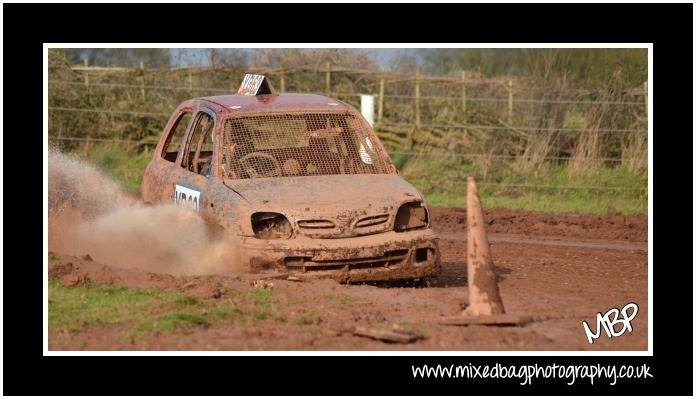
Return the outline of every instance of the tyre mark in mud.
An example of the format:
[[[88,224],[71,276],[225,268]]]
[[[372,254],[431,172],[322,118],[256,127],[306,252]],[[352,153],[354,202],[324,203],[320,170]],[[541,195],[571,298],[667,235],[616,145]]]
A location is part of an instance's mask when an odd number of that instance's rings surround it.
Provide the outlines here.
[[[647,243],[610,242],[606,241],[595,241],[573,240],[544,238],[544,239],[515,236],[516,235],[494,234],[490,234],[489,239],[491,243],[506,243],[528,245],[557,246],[585,248],[590,249],[598,249],[624,251],[640,251],[647,252]],[[438,233],[441,239],[456,241],[466,241],[466,233]]]

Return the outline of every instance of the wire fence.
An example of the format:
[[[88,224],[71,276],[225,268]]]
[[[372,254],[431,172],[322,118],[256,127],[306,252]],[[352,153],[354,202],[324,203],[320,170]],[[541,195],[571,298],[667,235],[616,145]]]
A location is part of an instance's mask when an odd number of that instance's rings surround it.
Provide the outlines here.
[[[332,73],[338,73],[369,76],[376,79],[382,79],[390,83],[405,82],[418,80],[451,84],[464,84],[468,86],[496,85],[503,86],[508,84],[509,78],[490,78],[469,74],[465,71],[461,71],[461,76],[438,76],[408,73],[389,72],[332,65],[330,64],[272,68],[257,66],[246,67],[242,72],[261,74],[276,77],[286,77],[301,73],[318,74],[325,74],[330,78]],[[142,66],[138,68],[128,67],[109,67],[74,65],[69,67],[71,71],[84,74],[112,74],[116,73],[129,74],[135,73],[142,74],[182,73],[190,76],[197,74],[220,73],[229,74],[241,71],[236,67],[193,66],[162,68],[149,68]],[[616,90],[565,87],[555,89],[559,92],[585,95],[592,94],[601,94]],[[525,90],[532,90],[539,89],[539,86],[527,84],[523,81],[515,87]],[[644,92],[639,88],[629,88],[623,90],[624,93],[641,96]]]
[[[513,184],[506,183],[484,182],[480,182],[479,185],[483,186],[507,188],[525,188],[555,190],[561,191],[566,190],[593,191],[647,191],[647,187],[600,186],[578,186],[556,185]],[[112,143],[135,145],[157,145],[157,140],[138,140],[116,139],[107,139],[87,137],[63,137],[49,136],[49,141],[64,141]],[[469,158],[481,157],[482,158],[494,158],[515,159],[521,157],[514,155],[492,154],[440,154],[398,151],[390,151],[390,156],[399,155],[404,155],[431,158],[439,158],[445,156],[449,156]],[[621,159],[602,158],[598,158],[594,160],[606,162],[621,162]],[[571,157],[547,157],[548,160],[563,160],[567,161]]]
[[[133,88],[151,90],[161,90],[191,92],[207,92],[230,93],[230,88],[208,87],[179,87],[113,83],[89,83],[69,81],[53,80],[49,80],[48,85],[67,85],[88,88],[91,86],[96,87],[125,88]],[[604,105],[645,105],[645,101],[619,101],[565,100],[547,99],[515,98],[513,102],[522,103],[553,104],[581,104]],[[420,96],[410,95],[384,94],[382,98],[414,99],[419,98],[425,100],[432,99],[455,100],[460,101],[462,97],[450,96],[444,96],[426,95]],[[466,102],[495,102],[506,103],[510,100],[506,98],[482,97],[466,97]],[[359,97],[363,94],[341,92],[333,92],[330,94],[340,97]]]
[[[427,157],[451,157],[474,158],[509,159],[515,159],[524,158],[524,155],[495,154],[467,153],[456,153],[452,152],[444,153],[421,152],[411,151],[401,151],[397,150],[388,152],[392,155],[401,155]],[[49,136],[49,140],[64,141],[99,142],[113,142],[143,145],[155,145],[159,142],[156,140],[139,140],[117,139],[104,138],[84,137],[54,136]],[[589,158],[587,159],[605,162],[621,162],[622,158]],[[543,160],[567,161],[573,157],[566,157],[546,156]]]
[[[422,123],[420,127],[430,128],[453,129],[477,129],[519,131],[535,131],[558,132],[583,132],[589,130],[586,128],[541,127],[523,126],[505,126],[483,125],[467,124],[469,125],[445,124],[436,124]],[[170,116],[170,113],[162,112],[133,111],[125,110],[94,109],[92,108],[78,108],[49,106],[48,111],[85,112],[101,114],[111,114],[141,116],[145,115],[154,116]],[[645,129],[617,129],[595,128],[592,131],[600,133],[620,133],[641,132]],[[384,126],[411,127],[414,125],[407,123],[397,123],[385,122]]]
[[[274,85],[281,92],[302,92],[319,93],[338,98],[357,108],[363,94],[375,95],[375,129],[392,156],[429,159],[463,159],[481,163],[528,160],[568,164],[575,160],[611,165],[647,164],[647,86],[607,90],[590,90],[559,85],[536,86],[526,80],[442,77],[385,73],[329,66],[322,68],[251,68],[250,72],[270,74]],[[64,143],[106,143],[153,148],[173,109],[187,98],[234,93],[243,74],[228,70],[189,68],[162,70],[115,68],[73,67],[66,70],[49,70],[49,141]],[[578,185],[512,184],[481,180],[483,186],[566,191],[571,190],[645,192],[647,188],[612,185]]]
[[[153,116],[169,116],[170,114],[163,112],[157,112],[135,111],[118,110],[100,109],[81,108],[61,107],[57,107],[49,106],[47,110],[52,111],[80,112],[96,113],[99,114],[110,114],[127,115],[140,116],[144,115]]]

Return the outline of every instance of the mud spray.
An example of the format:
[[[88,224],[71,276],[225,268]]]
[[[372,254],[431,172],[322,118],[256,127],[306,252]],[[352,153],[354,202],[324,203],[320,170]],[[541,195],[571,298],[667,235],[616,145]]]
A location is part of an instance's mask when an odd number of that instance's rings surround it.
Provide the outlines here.
[[[51,150],[48,159],[48,200],[49,204],[48,227],[49,251],[79,256],[88,254],[98,262],[122,268],[131,268],[160,273],[201,275],[199,274],[218,274],[240,270],[243,262],[240,251],[228,240],[211,238],[204,220],[194,211],[173,205],[144,205],[132,195],[126,192],[94,167],[73,157]]]

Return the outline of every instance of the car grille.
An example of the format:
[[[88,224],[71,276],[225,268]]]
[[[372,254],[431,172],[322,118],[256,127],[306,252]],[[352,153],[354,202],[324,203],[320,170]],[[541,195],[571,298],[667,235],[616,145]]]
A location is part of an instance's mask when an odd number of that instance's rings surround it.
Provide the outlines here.
[[[371,216],[360,219],[354,226],[358,228],[369,227],[374,226],[386,223],[389,218],[389,214],[383,214],[381,215]]]
[[[334,229],[336,226],[334,222],[327,220],[301,220],[297,223],[299,228],[304,229],[316,230],[329,229]]]
[[[388,223],[390,219],[390,214],[369,215],[358,219],[354,222],[351,220],[339,220],[335,221],[326,219],[309,219],[297,221],[297,226],[301,233],[310,237],[323,238],[341,238],[380,233],[392,229]]]
[[[299,256],[287,257],[283,260],[287,269],[294,270],[310,271],[329,270],[338,270],[347,266],[351,269],[364,268],[375,268],[393,266],[400,264],[408,257],[408,249],[399,249],[386,252],[381,256],[345,259],[315,260],[311,257],[305,257]]]

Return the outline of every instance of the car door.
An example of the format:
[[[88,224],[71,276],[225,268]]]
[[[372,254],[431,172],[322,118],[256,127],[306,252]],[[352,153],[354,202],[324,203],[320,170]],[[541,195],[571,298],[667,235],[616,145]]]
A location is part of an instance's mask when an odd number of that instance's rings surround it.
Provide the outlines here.
[[[160,143],[156,150],[152,160],[148,165],[143,177],[142,192],[143,200],[148,203],[170,202],[174,197],[173,184],[173,176],[178,176],[185,143],[192,120],[197,110],[192,104],[184,103],[174,112],[165,130]]]
[[[216,129],[215,113],[208,108],[200,107],[197,112],[188,131],[183,150],[179,160],[178,172],[172,176],[173,178],[172,186],[174,194],[174,201],[177,205],[188,207],[198,212],[208,221],[211,217],[208,209],[210,202],[210,185],[216,174],[214,145],[214,137]]]

